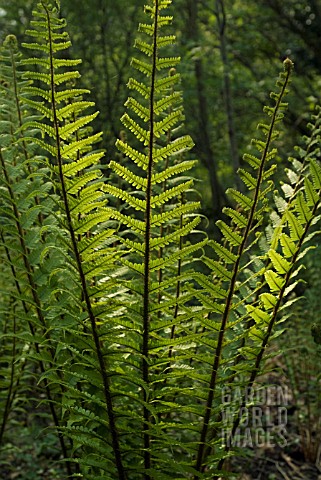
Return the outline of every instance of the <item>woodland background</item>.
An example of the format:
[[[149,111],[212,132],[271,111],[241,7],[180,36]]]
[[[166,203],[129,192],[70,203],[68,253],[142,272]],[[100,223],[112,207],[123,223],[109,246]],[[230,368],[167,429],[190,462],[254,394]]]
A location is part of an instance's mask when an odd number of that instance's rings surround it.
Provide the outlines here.
[[[306,126],[310,113],[320,100],[321,46],[320,42],[321,2],[317,0],[306,2],[290,0],[243,1],[217,0],[175,0],[174,28],[177,36],[177,52],[182,59],[179,69],[182,76],[186,122],[186,131],[191,134],[195,143],[195,156],[201,161],[196,177],[202,178],[206,185],[202,185],[204,212],[218,217],[226,200],[225,189],[238,181],[235,173],[262,115],[262,106],[267,102],[267,94],[273,87],[275,76],[284,60],[288,55],[295,64],[295,75],[286,118],[286,128],[279,145],[280,154],[289,151],[301,135],[307,132]],[[82,58],[83,64],[81,69],[83,86],[91,89],[92,98],[101,110],[93,129],[104,132],[103,147],[107,149],[109,159],[116,156],[115,142],[121,133],[120,118],[124,111],[124,103],[128,96],[127,82],[130,75],[130,60],[134,51],[133,45],[138,23],[143,17],[144,0],[92,0],[79,3],[71,0],[63,0],[60,14],[67,19],[69,32],[73,43],[71,54],[74,58]],[[20,43],[29,24],[34,4],[32,0],[0,1],[0,41],[9,33],[14,33]]]
[[[219,219],[222,207],[228,203],[224,191],[232,185],[242,190],[236,172],[242,161],[242,154],[249,145],[257,124],[262,117],[262,106],[267,103],[267,92],[273,90],[276,74],[281,68],[281,63],[288,55],[295,64],[295,73],[283,132],[278,142],[279,160],[284,159],[307,131],[307,124],[316,105],[321,103],[321,78],[321,1],[269,0],[174,0],[174,27],[177,37],[177,52],[182,59],[179,69],[181,74],[187,132],[192,135],[195,145],[193,154],[200,160],[195,176],[202,181],[200,188],[203,198],[203,214]],[[61,15],[66,18],[73,47],[70,52],[73,58],[82,58],[82,86],[90,89],[92,97],[101,112],[94,122],[94,131],[104,131],[102,147],[107,150],[109,159],[118,159],[114,142],[124,134],[119,120],[124,111],[124,103],[128,96],[126,84],[130,74],[130,60],[134,51],[133,45],[138,23],[142,19],[145,0],[85,0],[80,2],[62,0]],[[290,386],[291,396],[289,400],[297,417],[291,426],[292,443],[283,460],[283,468],[273,470],[279,459],[278,454],[265,452],[271,459],[269,464],[256,459],[257,471],[250,465],[246,478],[269,479],[295,478],[318,479],[321,471],[313,466],[320,460],[321,427],[318,423],[320,416],[320,387],[316,387],[317,363],[314,351],[310,356],[311,339],[310,328],[299,325],[295,333],[291,331],[291,346],[304,345],[307,350],[301,351],[300,366],[291,354],[286,358],[277,357],[276,362],[286,369],[295,371],[297,376],[278,379]],[[0,43],[10,33],[15,33],[20,44],[31,19],[33,0],[0,0]],[[315,268],[306,274],[306,293],[309,300],[309,308],[304,310],[304,318],[312,323],[315,312],[320,312],[320,247],[307,263]],[[16,476],[24,479],[53,478],[45,468],[45,461],[33,471],[34,447],[30,448],[19,461],[30,476]],[[45,459],[53,447],[54,439],[48,434],[44,443],[39,442],[37,455]],[[303,393],[311,388],[318,391],[317,402],[312,402]],[[313,442],[304,439],[301,432],[307,429]],[[214,237],[218,233],[213,230],[208,233]],[[29,442],[27,432],[24,442]],[[213,221],[210,228],[215,228]]]

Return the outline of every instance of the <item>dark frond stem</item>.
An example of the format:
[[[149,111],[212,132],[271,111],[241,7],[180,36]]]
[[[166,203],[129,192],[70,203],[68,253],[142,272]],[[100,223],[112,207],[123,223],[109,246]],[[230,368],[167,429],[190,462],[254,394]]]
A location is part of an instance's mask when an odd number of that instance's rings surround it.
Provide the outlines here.
[[[281,105],[282,99],[286,92],[286,87],[290,78],[291,69],[287,68],[286,76],[273,113],[268,134],[262,154],[260,166],[258,173],[257,182],[253,202],[240,246],[237,253],[237,258],[234,267],[224,311],[223,314],[215,352],[213,361],[212,372],[209,387],[209,392],[206,404],[197,457],[195,467],[197,471],[201,472],[202,468],[204,453],[206,446],[206,441],[214,397],[216,384],[223,346],[224,337],[234,293],[242,255],[246,245],[250,231],[252,227],[254,217],[259,198],[260,189],[264,171],[265,163],[271,142],[278,112]],[[194,480],[200,477],[195,475]]]
[[[20,378],[25,367],[27,360],[25,357],[24,363],[20,370],[20,374],[18,378],[16,383],[16,387],[13,392],[12,384],[13,382],[12,374],[11,377],[11,381],[7,399],[4,410],[3,417],[0,429],[0,445],[1,445],[8,417],[17,392],[17,388],[19,384]],[[21,288],[17,279],[15,268],[12,262],[10,252],[8,248],[2,230],[0,236],[11,271],[17,291],[21,298]],[[23,307],[26,317],[28,313],[28,309],[25,301],[23,299],[21,300]],[[30,332],[34,335],[34,330],[33,326],[29,321]],[[15,333],[16,328],[16,324],[14,320],[14,325],[13,332]],[[37,344],[38,348],[37,353],[39,353],[39,347]],[[15,336],[13,340],[15,346]],[[14,365],[13,364],[12,373],[13,375],[13,371]],[[13,345],[13,349],[15,348]]]
[[[157,52],[158,19],[159,13],[159,0],[155,0],[153,43],[152,69],[151,76],[149,118],[149,132],[150,136],[149,140],[148,153],[147,186],[146,186],[145,237],[144,278],[143,320],[143,335],[142,358],[142,367],[143,379],[146,385],[144,392],[144,400],[145,404],[148,402],[149,370],[149,338],[150,316],[149,312],[150,294],[150,269],[151,251],[150,247],[151,233],[151,207],[152,185],[153,159],[154,135],[154,103],[156,74]],[[144,445],[144,465],[146,470],[149,470],[151,466],[150,443],[149,426],[149,409],[144,405],[143,409],[144,425],[143,429]],[[146,480],[150,480],[150,476],[147,472],[144,476]]]
[[[42,4],[46,12],[49,38],[50,64],[51,88],[51,93],[53,120],[55,132],[57,152],[57,159],[60,183],[64,206],[66,214],[68,230],[70,235],[73,249],[78,270],[83,294],[91,326],[95,346],[100,368],[100,373],[102,377],[108,417],[112,440],[112,446],[115,458],[116,467],[118,472],[119,480],[125,480],[126,476],[122,461],[118,435],[116,424],[109,379],[97,329],[96,320],[92,307],[90,297],[87,286],[86,278],[84,273],[80,254],[78,248],[76,236],[73,226],[63,171],[63,165],[62,161],[59,128],[59,122],[57,117],[56,104],[55,75],[53,61],[53,45],[51,26],[51,16],[46,4]]]
[[[4,409],[3,416],[0,428],[0,447],[2,442],[3,436],[5,429],[9,416],[12,404],[14,399],[16,388],[14,387],[15,379],[16,355],[17,351],[16,340],[16,327],[17,327],[14,309],[13,306],[13,331],[12,329],[13,334],[12,349],[10,366],[9,381],[9,386],[5,403]],[[8,315],[9,319],[11,317]]]

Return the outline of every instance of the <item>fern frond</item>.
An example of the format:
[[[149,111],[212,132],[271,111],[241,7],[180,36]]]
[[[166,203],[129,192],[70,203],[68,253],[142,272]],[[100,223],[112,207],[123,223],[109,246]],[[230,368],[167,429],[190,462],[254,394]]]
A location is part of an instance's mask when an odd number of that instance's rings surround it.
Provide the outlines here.
[[[128,213],[111,210],[111,216],[121,222],[119,229],[119,240],[124,248],[131,249],[121,262],[127,266],[130,279],[127,285],[130,289],[136,274],[142,283],[142,288],[133,290],[127,310],[133,314],[133,299],[143,307],[134,314],[140,331],[140,368],[137,374],[141,376],[143,388],[143,401],[142,422],[144,458],[144,473],[146,480],[152,464],[160,465],[159,452],[150,451],[151,442],[157,439],[152,418],[156,417],[153,397],[159,406],[159,416],[169,408],[170,403],[166,394],[166,382],[172,382],[169,374],[163,386],[154,387],[151,378],[153,368],[157,368],[156,353],[163,351],[164,361],[171,372],[172,356],[180,344],[187,344],[189,336],[184,339],[184,329],[189,330],[192,313],[187,313],[181,328],[176,320],[189,308],[185,305],[194,297],[194,291],[188,286],[187,276],[183,279],[182,272],[186,270],[189,258],[204,246],[206,241],[185,243],[185,238],[190,235],[200,220],[197,216],[189,220],[188,215],[194,215],[199,207],[199,202],[187,200],[193,184],[192,180],[180,179],[179,175],[193,167],[196,161],[182,160],[182,155],[193,147],[193,140],[187,135],[178,137],[174,131],[184,119],[181,103],[182,95],[174,90],[179,80],[179,75],[173,71],[179,61],[179,57],[161,56],[161,51],[172,44],[174,36],[160,35],[160,30],[171,22],[171,16],[162,16],[160,12],[172,3],[152,0],[145,10],[150,17],[150,23],[140,24],[139,29],[146,38],[137,40],[135,44],[142,57],[132,60],[132,65],[145,80],[130,79],[128,86],[137,94],[137,98],[129,98],[125,106],[137,115],[137,122],[126,113],[122,118],[123,125],[132,133],[133,143],[118,140],[116,144],[121,153],[135,165],[120,165],[113,161],[109,165],[115,175],[119,175],[128,185],[139,189],[139,199],[138,192],[124,191],[118,187],[106,186],[106,192],[125,201],[130,208]],[[172,317],[169,334],[159,330],[158,344],[154,342],[155,324],[164,325],[167,316]],[[134,219],[130,209],[139,211]],[[162,436],[164,443],[168,441],[165,432]],[[175,183],[169,184],[168,179],[175,179]],[[141,142],[140,148],[131,145]],[[173,278],[167,282],[168,274]],[[157,392],[158,388],[165,393]]]
[[[71,277],[77,274],[80,283],[73,296],[76,301],[69,315],[73,314],[76,319],[82,311],[83,322],[79,318],[73,330],[69,328],[66,334],[79,345],[82,330],[90,331],[90,338],[84,348],[89,348],[99,369],[102,386],[102,414],[108,423],[111,434],[107,443],[110,454],[114,459],[120,480],[125,478],[116,423],[110,383],[108,362],[102,351],[103,347],[98,332],[101,322],[97,315],[96,305],[114,289],[113,280],[108,281],[106,272],[115,269],[115,261],[118,256],[111,245],[104,247],[96,241],[106,238],[99,233],[102,224],[110,219],[109,210],[105,208],[102,189],[102,181],[95,181],[102,176],[96,165],[103,153],[93,151],[93,145],[101,139],[101,133],[90,135],[84,133],[84,127],[90,124],[97,114],[84,114],[85,110],[94,104],[81,99],[84,91],[80,89],[64,89],[63,84],[79,77],[79,72],[69,69],[80,63],[62,58],[61,52],[70,46],[67,33],[59,31],[65,26],[65,21],[60,19],[56,10],[47,2],[43,1],[39,4],[35,14],[41,21],[32,22],[31,36],[37,40],[36,45],[44,45],[49,48],[35,48],[39,51],[47,54],[43,59],[27,62],[50,71],[48,73],[36,72],[27,73],[28,77],[39,81],[41,86],[26,92],[42,98],[42,102],[36,98],[28,100],[29,106],[34,108],[45,116],[46,122],[40,120],[33,124],[29,124],[25,128],[38,128],[45,140],[36,139],[36,143],[51,155],[50,165],[56,190],[60,194],[59,203],[60,212],[57,216],[62,231],[61,235],[69,239],[63,246],[68,261],[66,267]],[[82,448],[88,448],[90,442],[86,438],[86,432],[82,433]],[[66,384],[67,395],[71,401],[77,389],[73,390]],[[59,293],[60,298],[64,296],[63,288]],[[34,43],[24,45],[31,49]],[[39,94],[39,89],[44,90],[45,94]],[[91,234],[95,240],[90,241]]]
[[[14,280],[12,285],[16,292],[15,311],[22,329],[29,330],[30,344],[24,355],[23,368],[35,358],[42,373],[55,363],[53,346],[54,340],[48,330],[48,319],[46,313],[48,306],[47,290],[43,285],[43,277],[47,272],[40,263],[41,253],[45,247],[39,231],[45,218],[48,222],[52,221],[50,209],[53,203],[48,199],[48,191],[51,187],[51,183],[43,184],[33,173],[37,166],[37,157],[33,158],[34,142],[29,145],[22,135],[22,128],[23,124],[30,122],[29,113],[26,109],[26,103],[21,95],[22,88],[28,86],[29,82],[22,81],[21,65],[16,40],[13,36],[9,36],[5,42],[9,52],[6,66],[1,65],[1,75],[4,69],[9,74],[8,81],[9,88],[3,100],[9,99],[8,122],[11,140],[4,149],[0,148],[0,166],[4,181],[2,186],[7,190],[7,195],[1,199],[5,201],[5,211],[13,214],[6,215],[7,225],[1,227],[1,237],[5,252],[6,261],[10,268]],[[59,392],[54,385],[59,386],[59,375],[57,375],[50,386],[45,380],[44,388],[54,424],[57,430],[62,452],[64,459],[68,460],[68,446],[59,431],[61,424],[59,416]],[[22,334],[14,326],[13,346],[16,353],[20,347],[21,340],[25,343]],[[12,392],[14,373],[12,368],[12,380],[4,420],[8,418],[8,409],[15,396]],[[66,464],[68,476],[73,473],[70,464],[67,460]],[[10,249],[6,248],[9,240],[11,245]],[[1,435],[5,425],[3,421]]]
[[[240,315],[238,311],[246,299],[250,297],[250,292],[245,291],[243,301],[235,301],[235,295],[243,292],[238,285],[238,280],[243,270],[242,263],[248,251],[255,243],[252,239],[253,232],[259,225],[254,226],[254,221],[262,216],[268,193],[272,187],[270,183],[265,184],[267,162],[275,155],[275,149],[271,150],[271,144],[279,134],[274,127],[282,117],[282,110],[286,105],[282,100],[286,93],[292,64],[284,64],[285,71],[279,78],[279,92],[271,96],[275,102],[275,107],[270,107],[265,111],[271,118],[270,124],[263,128],[264,140],[254,139],[252,143],[261,155],[259,163],[256,157],[251,156],[244,159],[249,159],[255,175],[242,169],[240,175],[246,186],[250,191],[254,191],[253,196],[249,197],[233,189],[227,192],[238,201],[240,208],[248,213],[245,225],[239,231],[221,220],[217,222],[229,248],[217,247],[214,243],[216,250],[220,250],[225,256],[221,259],[229,263],[233,257],[235,262],[230,273],[224,276],[229,278],[226,299],[216,346],[214,350],[212,369],[209,384],[209,392],[204,409],[203,422],[200,435],[199,445],[195,467],[197,471],[202,472],[204,458],[208,453],[207,440],[217,384],[218,374],[223,357],[226,331],[231,318]],[[224,269],[218,276],[221,280]],[[218,269],[214,263],[215,271],[216,275]]]
[[[302,164],[297,163],[300,169],[298,176],[289,176],[297,180],[301,178],[289,199],[285,203],[285,208],[282,207],[282,217],[278,221],[281,228],[272,236],[271,241],[272,248],[267,252],[270,263],[265,269],[264,276],[269,289],[268,293],[259,294],[257,307],[246,306],[253,322],[249,328],[249,338],[253,341],[253,346],[244,348],[244,355],[248,358],[252,358],[254,362],[253,368],[249,370],[247,388],[251,388],[260,370],[260,366],[267,344],[273,337],[273,330],[278,319],[282,320],[283,309],[289,308],[297,299],[286,300],[298,282],[294,280],[302,267],[297,263],[301,260],[310,248],[303,248],[309,240],[309,233],[321,203],[321,193],[319,180],[309,180],[315,176],[316,161],[308,147],[307,156]],[[232,438],[239,423],[239,419],[235,419],[229,439]],[[316,134],[317,129],[312,129],[312,140]],[[308,172],[305,166],[305,161],[310,164]],[[241,407],[245,405],[244,398]],[[311,139],[307,140],[311,145]],[[304,182],[300,181],[304,176]],[[284,195],[288,195],[286,189]],[[218,465],[222,467],[222,462]]]

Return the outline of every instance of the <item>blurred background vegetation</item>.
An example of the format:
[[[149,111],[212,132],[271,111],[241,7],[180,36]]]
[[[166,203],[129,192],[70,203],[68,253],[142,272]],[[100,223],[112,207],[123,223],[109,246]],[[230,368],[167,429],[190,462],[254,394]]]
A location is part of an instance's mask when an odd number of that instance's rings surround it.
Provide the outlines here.
[[[282,60],[288,56],[295,62],[295,72],[285,130],[279,142],[279,152],[283,159],[306,130],[310,112],[320,100],[321,46],[320,40],[321,0],[300,1],[292,0],[173,0],[174,27],[177,37],[177,53],[183,58],[179,68],[182,75],[182,85],[186,118],[186,131],[193,136],[195,144],[194,154],[200,161],[196,176],[202,180],[203,205],[204,211],[208,216],[217,218],[227,200],[224,193],[227,187],[235,185],[240,189],[236,172],[245,150],[249,148],[251,138],[258,122],[262,117],[262,107],[267,101],[267,93],[271,90]],[[130,75],[130,60],[134,52],[134,39],[138,23],[142,18],[144,0],[90,0],[79,2],[71,0],[61,0],[61,15],[67,18],[69,31],[73,45],[71,56],[84,60],[81,69],[83,86],[90,88],[92,97],[101,112],[94,127],[104,132],[103,148],[107,148],[107,158],[116,158],[115,141],[121,134],[120,118],[124,111],[124,103],[128,95],[127,82]],[[19,42],[23,41],[24,31],[28,27],[35,2],[31,0],[0,0],[0,42],[9,33],[17,34]]]

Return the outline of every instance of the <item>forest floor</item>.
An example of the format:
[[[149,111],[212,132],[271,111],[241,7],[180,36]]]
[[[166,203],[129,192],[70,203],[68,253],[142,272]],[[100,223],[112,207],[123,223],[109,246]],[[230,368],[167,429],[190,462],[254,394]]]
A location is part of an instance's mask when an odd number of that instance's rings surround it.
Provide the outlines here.
[[[306,463],[301,457],[301,453],[299,450],[286,453],[275,449],[271,450],[262,448],[264,449],[257,451],[254,457],[250,460],[245,460],[242,466],[243,473],[238,477],[238,480],[321,480],[321,470],[317,468],[314,464]],[[239,462],[238,468],[239,470],[241,464]]]
[[[287,416],[287,444],[283,447],[276,445],[272,446],[268,443],[248,449],[249,456],[234,458],[229,467],[234,473],[239,472],[238,476],[233,478],[240,480],[321,480],[321,465],[319,457],[319,466],[305,461],[304,454],[293,413]],[[21,444],[10,452],[0,470],[0,480],[59,480],[65,477],[63,466],[55,461],[57,453],[53,433],[47,432],[40,434],[36,442],[31,440],[29,431],[21,436]]]

